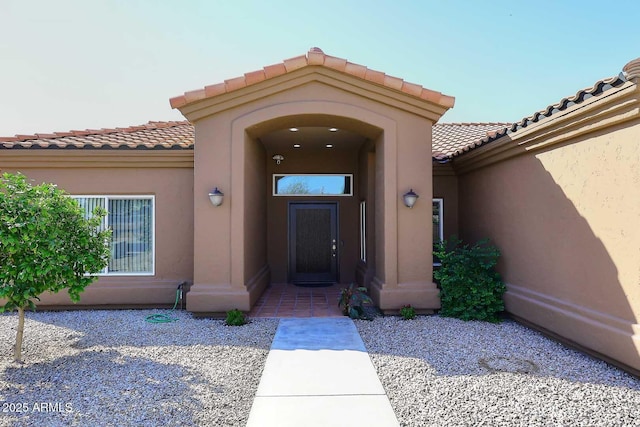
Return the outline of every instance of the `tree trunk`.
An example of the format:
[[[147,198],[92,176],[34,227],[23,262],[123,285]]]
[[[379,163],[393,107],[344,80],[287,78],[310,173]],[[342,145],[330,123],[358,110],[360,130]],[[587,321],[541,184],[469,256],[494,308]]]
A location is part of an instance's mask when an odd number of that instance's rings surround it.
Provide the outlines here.
[[[14,351],[14,362],[21,362],[21,351],[23,338],[24,326],[24,318],[25,312],[23,307],[18,307],[18,325],[16,337],[16,341]]]

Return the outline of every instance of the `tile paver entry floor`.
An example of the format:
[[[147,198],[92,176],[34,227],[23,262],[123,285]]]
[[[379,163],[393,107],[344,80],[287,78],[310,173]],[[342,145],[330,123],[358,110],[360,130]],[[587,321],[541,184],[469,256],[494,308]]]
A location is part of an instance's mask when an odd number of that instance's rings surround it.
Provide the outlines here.
[[[297,317],[301,318],[312,317],[342,317],[342,313],[338,307],[338,299],[341,289],[349,285],[337,284],[325,287],[304,287],[283,283],[276,283],[268,286],[249,313],[249,317]]]

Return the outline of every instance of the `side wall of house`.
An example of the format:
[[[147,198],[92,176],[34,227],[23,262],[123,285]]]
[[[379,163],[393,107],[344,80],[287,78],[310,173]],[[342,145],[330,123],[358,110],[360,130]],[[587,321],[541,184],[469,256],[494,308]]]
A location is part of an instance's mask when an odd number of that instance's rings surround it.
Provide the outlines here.
[[[126,307],[131,306],[159,306],[175,303],[177,285],[184,281],[193,282],[193,181],[192,154],[183,153],[166,156],[149,153],[148,157],[139,151],[131,156],[126,152],[115,153],[95,150],[82,152],[66,153],[50,150],[35,151],[15,153],[3,152],[0,161],[2,172],[21,172],[36,184],[44,182],[55,184],[72,195],[150,195],[155,197],[155,271],[153,275],[129,276],[102,276],[81,294],[81,301],[75,306],[64,291],[57,294],[43,294],[37,307],[96,306]],[[129,161],[137,167],[126,166]]]
[[[469,241],[490,237],[503,253],[499,267],[507,286],[505,301],[507,310],[520,319],[615,363],[640,372],[640,235],[640,123],[637,91],[629,91],[617,100],[597,102],[530,131],[524,129],[511,135],[518,141],[496,141],[492,150],[494,159],[504,158],[491,163],[479,156],[461,163],[459,182],[461,235]],[[509,146],[511,151],[500,151]]]

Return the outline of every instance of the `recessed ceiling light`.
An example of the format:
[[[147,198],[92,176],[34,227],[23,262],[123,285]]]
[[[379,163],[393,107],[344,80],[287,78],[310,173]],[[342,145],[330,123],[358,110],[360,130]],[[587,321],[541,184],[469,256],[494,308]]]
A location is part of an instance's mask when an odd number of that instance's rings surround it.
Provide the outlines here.
[[[333,144],[326,144],[326,148],[333,148]]]
[[[331,132],[335,132],[339,130],[338,129],[334,127],[327,129]]]
[[[291,127],[290,129],[289,127],[289,131],[293,132],[297,132],[299,129],[295,127]]]
[[[295,148],[299,148],[302,146],[299,144],[294,144],[293,147]]]

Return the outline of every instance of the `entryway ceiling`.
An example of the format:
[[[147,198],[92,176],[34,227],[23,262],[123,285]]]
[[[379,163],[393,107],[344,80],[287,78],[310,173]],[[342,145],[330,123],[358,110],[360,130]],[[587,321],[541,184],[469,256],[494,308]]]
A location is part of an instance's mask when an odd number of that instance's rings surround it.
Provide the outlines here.
[[[297,131],[292,131],[288,128],[276,130],[260,137],[259,139],[268,151],[282,151],[294,148],[294,144],[300,144],[299,150],[320,149],[327,149],[326,144],[331,144],[333,149],[358,149],[367,139],[366,137],[354,132],[343,129],[338,129],[335,131],[329,131],[330,127],[323,127],[311,126],[309,127],[299,127]]]

